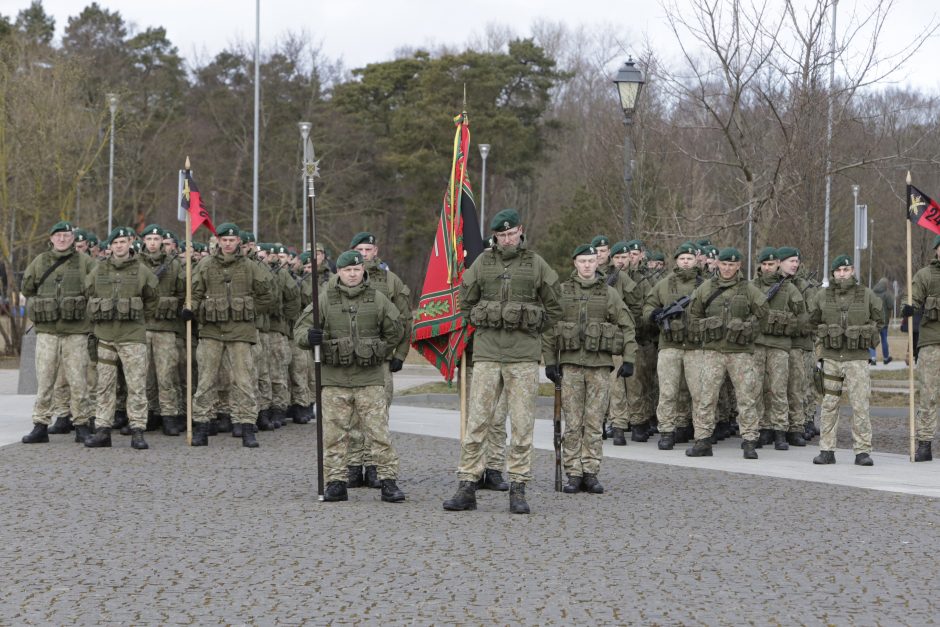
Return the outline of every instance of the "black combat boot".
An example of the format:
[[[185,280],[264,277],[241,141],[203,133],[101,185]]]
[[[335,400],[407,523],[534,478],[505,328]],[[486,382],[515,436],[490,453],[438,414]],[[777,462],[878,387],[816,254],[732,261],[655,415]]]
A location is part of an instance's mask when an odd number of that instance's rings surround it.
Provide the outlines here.
[[[364,470],[362,465],[347,466],[348,476],[348,488],[360,488],[365,486]]]
[[[161,417],[158,412],[152,411],[148,411],[148,414],[146,426],[146,431],[155,431],[160,429],[161,425]]]
[[[405,501],[405,494],[397,485],[395,479],[383,479],[381,482],[381,500],[385,502],[397,503]]]
[[[232,416],[227,413],[218,413],[216,417],[218,422],[218,433],[229,433],[233,430]]]
[[[694,429],[690,424],[685,426],[677,427],[676,432],[676,436],[675,442],[679,444],[687,443],[693,440],[694,434]]]
[[[813,460],[813,464],[820,465],[835,464],[836,462],[834,451],[830,451],[822,450]]]
[[[242,438],[242,446],[248,448],[257,448],[260,446],[255,434],[256,434],[257,429],[256,425],[251,424],[247,424],[243,427]]]
[[[72,418],[71,414],[66,414],[56,418],[55,422],[52,426],[48,428],[48,434],[65,434],[70,433],[73,429]]]
[[[128,422],[127,424],[125,424],[120,428],[119,433],[124,436],[128,436],[132,434],[132,429]],[[112,427],[115,428],[117,427]]]
[[[675,432],[663,432],[658,443],[659,450],[673,450],[675,443],[676,443]]]
[[[88,425],[75,425],[75,442],[83,444],[86,439],[91,435],[91,430]]]
[[[175,416],[164,416],[161,418],[162,422],[162,434],[168,436],[178,436],[180,433],[178,429],[176,418]]]
[[[191,442],[191,447],[208,446],[209,428],[208,422],[193,422],[193,430]]]
[[[259,411],[256,423],[257,427],[262,431],[270,431],[275,429],[271,421],[271,409],[265,409],[260,411]]]
[[[294,414],[292,419],[295,424],[308,424],[310,420],[307,409],[303,406],[299,405],[294,405]]]
[[[475,510],[477,506],[475,495],[476,485],[476,481],[460,481],[456,493],[451,499],[444,501],[443,508],[449,511],[456,511]]]
[[[618,427],[611,427],[611,436],[614,446],[626,446],[626,440],[623,429]]]
[[[48,426],[44,424],[34,423],[32,431],[28,434],[22,437],[22,443],[26,444],[39,443],[49,443],[48,430]]]
[[[774,442],[774,446],[775,450],[789,450],[789,445],[786,436],[786,432],[781,430],[773,430]]]
[[[916,462],[923,462],[932,461],[932,453],[931,449],[932,443],[931,441],[917,441],[917,447],[914,460]]]
[[[367,465],[365,468],[365,483],[367,487],[375,489],[380,489],[382,485],[380,480],[378,479],[377,470],[375,465]]]
[[[286,415],[284,409],[276,407],[271,409],[271,422],[275,429],[278,429],[286,425]]]
[[[86,439],[84,445],[89,448],[108,447],[112,446],[111,434],[112,428],[97,428],[94,433]]]
[[[133,429],[132,432],[131,448],[138,450],[144,450],[149,449],[149,445],[147,443],[144,438],[144,431],[140,429]]]
[[[237,438],[242,438],[244,430],[245,423],[233,423],[232,428],[232,437]]]
[[[855,456],[855,465],[864,466],[873,466],[873,461],[868,453],[860,453]]]
[[[649,421],[644,422],[632,426],[631,440],[635,442],[647,442],[650,436],[649,427]]]
[[[501,471],[487,468],[484,472],[477,489],[480,489],[498,491],[505,491],[509,490],[509,485],[503,478]]]
[[[741,447],[743,451],[743,455],[744,459],[758,459],[757,448],[757,441],[751,440],[743,440]],[[783,445],[786,445],[785,441]]]
[[[348,495],[346,483],[341,481],[330,481],[325,488],[323,497],[323,501],[328,502],[333,502],[348,501]]]
[[[700,457],[713,456],[712,446],[709,439],[698,439],[694,441],[693,445],[685,450],[685,455],[691,457]]]
[[[807,443],[804,437],[802,432],[798,431],[789,431],[786,435],[786,439],[789,445],[797,447],[805,447]]]
[[[767,429],[761,428],[759,431],[758,444],[762,446],[772,444],[774,441],[774,433],[772,429]]]
[[[562,487],[562,492],[569,494],[574,494],[580,492],[582,485],[583,480],[581,476],[568,475],[568,483]]]
[[[731,436],[730,421],[719,421],[716,425],[715,429],[714,434],[717,438],[717,440],[721,441]]]
[[[112,428],[115,429],[120,429],[124,427],[129,425],[129,421],[128,416],[126,410],[117,410],[114,412]]]
[[[512,482],[510,488],[510,512],[514,514],[530,514],[530,509],[525,498],[525,483]]]
[[[214,436],[218,435],[219,431],[219,424],[217,418],[211,418],[208,423],[208,436]]]
[[[601,494],[605,491],[595,474],[585,473],[583,479],[581,489],[585,492],[593,494]]]

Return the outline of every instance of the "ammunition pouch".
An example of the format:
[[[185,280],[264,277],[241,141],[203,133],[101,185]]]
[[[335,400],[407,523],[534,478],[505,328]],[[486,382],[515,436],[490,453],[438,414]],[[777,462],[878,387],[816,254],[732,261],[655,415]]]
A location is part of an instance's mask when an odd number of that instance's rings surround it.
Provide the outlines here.
[[[934,296],[929,296],[925,300],[923,315],[923,319],[930,322],[935,322],[940,321],[940,297]]]
[[[361,367],[371,367],[380,365],[385,361],[386,345],[384,341],[378,338],[360,338],[355,346],[355,364]]]
[[[775,310],[771,309],[768,314],[761,322],[761,333],[768,336],[791,337],[795,335],[798,331],[798,326],[796,316],[791,312],[784,310]]]
[[[87,350],[91,363],[97,363],[98,359],[98,339],[95,335],[89,334],[87,338]]]
[[[129,298],[121,298],[115,299],[112,311],[116,314],[113,319],[120,321],[135,321],[143,318],[143,302],[141,297],[131,297]]]
[[[721,317],[717,316],[712,316],[700,320],[702,327],[702,336],[705,343],[721,341],[725,334],[724,323]]]
[[[59,320],[59,306],[56,298],[44,298],[34,297],[27,300],[27,315],[34,323],[53,322]]]
[[[540,306],[512,301],[507,302],[493,301],[481,301],[472,307],[470,314],[470,323],[479,328],[504,328],[508,330],[521,330],[535,334],[541,332],[544,320],[544,311]]]
[[[574,351],[579,350],[581,346],[580,335],[580,329],[578,323],[570,322],[560,322],[556,324],[556,341],[558,348],[562,351]]]
[[[322,355],[323,363],[333,366],[349,366],[353,364],[355,357],[355,349],[353,341],[351,337],[340,338],[328,340],[323,342],[322,347]]]
[[[85,319],[87,302],[85,296],[74,296],[72,297],[66,297],[62,298],[59,310],[61,320],[66,321],[79,321]]]
[[[624,348],[625,342],[623,333],[619,326],[607,322],[601,324],[601,335],[599,352],[615,355],[622,354]]]
[[[845,334],[840,324],[820,324],[817,328],[817,335],[824,348],[838,350],[842,349]]]
[[[502,303],[495,301],[490,301],[482,300],[472,307],[470,314],[470,321],[476,328],[500,328],[502,325]]]
[[[253,298],[249,296],[242,297],[233,297],[231,300],[231,321],[238,322],[253,321],[255,317],[255,312]]]
[[[875,325],[870,324],[868,325],[851,325],[847,327],[845,331],[846,339],[846,349],[853,350],[876,348],[880,343],[880,335]]]
[[[662,328],[662,333],[666,340],[675,343],[681,343],[685,342],[688,335],[686,325],[681,319],[669,320],[669,330]]]
[[[601,323],[596,321],[591,321],[586,323],[584,329],[584,350],[588,352],[599,352],[601,339]]]
[[[200,312],[201,316],[200,322],[223,323],[231,321],[236,322],[243,322],[254,321],[256,317],[253,297],[248,296],[242,297],[233,297],[230,304],[227,299],[218,297],[214,298],[206,298],[202,303]]]
[[[725,339],[729,344],[742,345],[748,345],[754,342],[754,331],[755,325],[750,321],[746,321],[739,318],[733,318],[728,323]]]
[[[116,316],[114,300],[109,298],[91,297],[88,303],[88,313],[91,320],[95,322],[103,322],[113,320]]]
[[[694,344],[701,344],[703,341],[705,333],[705,319],[696,319],[690,321],[687,331],[687,342]]]
[[[179,299],[176,297],[160,297],[158,301],[155,317],[156,320],[165,320],[169,321],[178,319],[179,313]]]

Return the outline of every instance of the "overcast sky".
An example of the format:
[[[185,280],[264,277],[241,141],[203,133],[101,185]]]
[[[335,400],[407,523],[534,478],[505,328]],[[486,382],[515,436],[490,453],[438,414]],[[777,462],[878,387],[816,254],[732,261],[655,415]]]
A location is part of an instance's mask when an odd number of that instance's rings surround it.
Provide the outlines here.
[[[532,21],[540,17],[573,25],[610,25],[618,28],[626,45],[649,39],[666,58],[674,58],[678,48],[666,26],[663,10],[655,0],[476,0],[462,4],[437,0],[261,0],[261,34],[263,50],[288,30],[306,29],[321,44],[327,58],[342,59],[347,68],[360,67],[368,63],[392,59],[395,49],[445,43],[461,45],[471,34],[481,34],[488,23],[512,26],[519,33],[526,34]],[[164,26],[184,58],[206,60],[238,39],[254,42],[256,0],[98,0],[100,5],[119,12],[140,31],[150,26]],[[920,36],[922,27],[934,17],[936,0],[896,0],[887,31],[888,45],[893,50]],[[926,42],[898,78],[904,82],[916,82],[930,91],[940,85],[940,74],[930,52],[937,42]],[[77,15],[91,0],[44,0],[45,9],[56,18],[57,36],[60,37],[69,16]],[[849,15],[872,5],[877,0],[840,0],[838,23],[840,30],[848,23]],[[11,17],[29,4],[29,0],[0,0],[0,13]]]

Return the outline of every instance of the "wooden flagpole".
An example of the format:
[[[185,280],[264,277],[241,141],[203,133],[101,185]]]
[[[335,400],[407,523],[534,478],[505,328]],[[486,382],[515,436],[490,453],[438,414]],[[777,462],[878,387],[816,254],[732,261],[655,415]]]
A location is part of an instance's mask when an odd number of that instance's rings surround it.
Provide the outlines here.
[[[910,461],[914,463],[915,455],[915,411],[914,370],[915,366],[913,334],[914,326],[914,315],[908,319],[908,353],[910,360],[908,371],[909,393],[909,449]],[[910,219],[906,219],[906,278],[907,304],[912,306],[912,227]],[[907,203],[909,209],[911,201],[910,187],[912,183],[911,175],[908,170],[906,179],[907,185]]]
[[[461,362],[460,369],[460,386],[459,390],[460,394],[460,442],[463,442],[466,429],[467,419],[467,374],[466,369],[467,353],[465,349]]]
[[[192,324],[192,320],[187,320],[185,333],[186,351],[186,441],[188,446],[192,446]],[[189,208],[185,213],[185,269],[186,293],[185,308],[191,310],[192,306],[192,276],[191,255],[192,251],[191,232],[191,214]],[[188,178],[190,173],[191,165],[188,155],[184,164],[186,180],[185,184],[188,190]]]

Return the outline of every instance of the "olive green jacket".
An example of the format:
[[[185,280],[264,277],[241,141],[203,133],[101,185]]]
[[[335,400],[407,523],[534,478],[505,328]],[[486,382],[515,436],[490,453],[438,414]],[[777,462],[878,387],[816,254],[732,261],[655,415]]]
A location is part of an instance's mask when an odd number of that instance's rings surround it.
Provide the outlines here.
[[[691,295],[696,288],[703,281],[697,267],[686,270],[674,267],[668,275],[658,281],[649,292],[646,298],[642,316],[649,324],[653,324],[650,319],[654,310],[668,308],[681,298]],[[701,342],[695,343],[691,342],[688,334],[690,302],[685,308],[682,314],[669,320],[669,331],[661,328],[659,338],[659,349],[670,348],[687,350],[701,348]]]
[[[935,259],[926,266],[918,271],[913,278],[911,294],[914,308],[925,311],[921,319],[918,341],[918,347],[940,344],[940,260]]]
[[[63,253],[51,250],[39,254],[28,266],[23,277],[21,289],[22,294],[27,297],[27,311],[37,333],[46,333],[63,335],[78,334],[87,334],[91,327],[85,311],[86,294],[85,279],[95,266],[95,262],[89,257],[71,248]],[[43,301],[50,304],[55,301],[54,311],[51,316],[34,315],[33,310],[35,305]],[[63,256],[69,259],[60,265],[39,285],[39,281],[49,268]],[[63,304],[71,307],[71,311],[63,316],[61,308]],[[36,317],[46,317],[55,319],[43,322],[37,322]],[[63,299],[70,299],[64,304]]]
[[[726,280],[719,277],[706,280],[693,293],[689,308],[690,334],[694,343],[700,335],[703,349],[727,353],[744,352],[753,353],[753,342],[759,332],[759,319],[764,316],[768,308],[765,295],[738,272],[733,278]],[[714,298],[711,297],[721,288],[727,288]]]
[[[410,349],[410,345],[413,322],[413,315],[411,309],[410,290],[398,276],[392,271],[382,267],[381,259],[376,258],[371,261],[365,262],[364,268],[369,278],[369,283],[372,287],[381,292],[398,308],[400,321],[403,328],[403,334],[402,338],[389,358],[396,357],[404,362]]]
[[[259,340],[255,322],[259,315],[268,315],[273,304],[272,276],[269,271],[258,263],[242,255],[240,251],[230,255],[223,255],[219,247],[215,252],[201,260],[194,271],[192,281],[192,303],[194,312],[200,311],[209,290],[208,279],[209,273],[215,270],[230,271],[238,264],[243,264],[249,277],[250,287],[245,294],[233,294],[233,298],[249,296],[253,298],[255,320],[216,322],[199,321],[199,337],[225,341],[237,341],[255,343]]]
[[[279,266],[275,267],[269,266],[276,284],[278,297],[275,302],[271,318],[271,330],[285,335],[289,337],[294,323],[299,316],[301,310],[300,303],[300,291],[296,282],[286,267]]]
[[[179,312],[184,303],[186,289],[185,284],[185,270],[176,255],[168,255],[162,251],[152,255],[146,252],[142,252],[139,257],[141,263],[151,270],[157,278],[159,282],[157,293],[159,299],[154,317],[148,317],[146,326],[148,331],[174,332],[180,335],[184,332],[185,324],[179,316]]]
[[[616,272],[616,278],[613,283],[607,283],[616,290],[627,307],[633,320],[635,329],[639,329],[643,326],[642,317],[642,312],[645,295],[640,285],[635,282],[626,271],[616,271],[613,264],[608,264],[602,268],[598,268],[599,274],[603,277],[605,281],[609,281],[612,274]]]
[[[810,315],[810,323],[816,326],[816,335],[821,347],[821,358],[838,361],[869,360],[868,348],[876,346],[880,341],[879,331],[882,321],[882,302],[870,289],[859,284],[854,276],[841,282],[833,279],[829,287],[820,289],[811,306]],[[861,336],[849,337],[850,329],[855,329]],[[858,346],[852,347],[850,342],[857,342]]]
[[[813,301],[818,291],[819,287],[816,283],[807,279],[806,272],[802,266],[797,273],[791,280],[793,284],[799,291],[803,299],[806,313],[802,319],[803,323],[798,334],[790,339],[792,348],[807,351],[815,351],[815,344],[814,340],[815,328],[809,321],[809,311]]]
[[[755,341],[756,345],[789,351],[793,343],[793,338],[798,337],[801,328],[805,328],[808,317],[805,304],[798,288],[789,279],[783,281],[774,297],[768,302],[768,310],[760,320],[760,333]],[[764,275],[758,271],[758,276],[751,282],[765,295],[784,277],[778,273]]]
[[[93,331],[99,341],[116,344],[125,343],[146,343],[147,320],[154,316],[158,300],[158,278],[136,255],[132,254],[123,262],[112,256],[98,263],[86,279],[86,292],[89,298],[111,299],[116,298],[138,297],[142,299],[143,309],[142,316],[136,320],[117,320],[95,321]],[[136,280],[132,275],[136,267]]]

